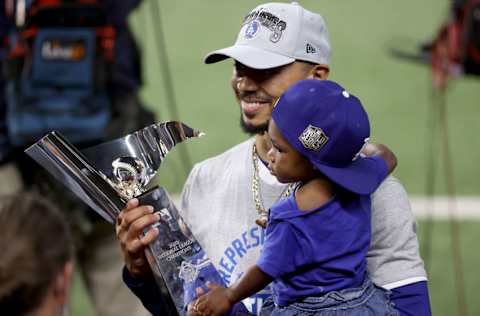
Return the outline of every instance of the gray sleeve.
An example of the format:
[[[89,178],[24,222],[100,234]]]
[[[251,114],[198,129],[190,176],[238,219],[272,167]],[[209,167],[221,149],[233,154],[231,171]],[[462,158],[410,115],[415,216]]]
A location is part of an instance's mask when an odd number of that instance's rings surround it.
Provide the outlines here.
[[[372,234],[371,245],[367,256],[368,266],[368,270],[373,281],[378,285],[389,289],[398,287],[417,282],[426,280],[426,273],[422,259],[420,258],[418,242],[416,232],[416,224],[406,192],[402,185],[396,178],[389,176],[380,186],[372,196]]]

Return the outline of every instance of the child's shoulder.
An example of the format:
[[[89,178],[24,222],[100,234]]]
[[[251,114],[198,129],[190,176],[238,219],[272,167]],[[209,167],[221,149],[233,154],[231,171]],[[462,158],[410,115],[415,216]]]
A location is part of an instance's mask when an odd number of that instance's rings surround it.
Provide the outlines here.
[[[279,200],[272,205],[269,211],[269,216],[271,220],[285,219],[290,217],[297,216],[296,215],[298,211],[298,207],[296,205],[293,194],[289,196]]]

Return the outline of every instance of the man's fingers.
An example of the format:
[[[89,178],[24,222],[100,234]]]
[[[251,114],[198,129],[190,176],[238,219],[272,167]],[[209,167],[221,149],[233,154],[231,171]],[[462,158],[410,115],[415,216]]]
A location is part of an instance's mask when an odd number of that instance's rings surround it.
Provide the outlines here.
[[[156,223],[160,220],[160,214],[156,213],[153,214],[149,213],[151,214],[146,214],[138,218],[134,221],[129,224],[127,239],[139,238],[142,236],[143,232],[147,227]]]
[[[130,199],[122,210],[120,214],[128,213],[130,211],[135,208],[139,205],[139,203],[138,199],[134,198],[132,199]]]
[[[128,230],[130,224],[137,219],[142,216],[153,212],[153,208],[150,206],[144,206],[138,207],[138,203],[139,203],[137,199],[133,199],[128,201],[126,206],[119,214],[117,218],[116,225],[116,229],[117,235],[123,230]]]
[[[139,202],[137,198],[132,198],[134,199],[129,200],[126,205],[125,209],[131,209],[137,207],[139,204]]]
[[[127,212],[122,212],[121,217],[121,223],[120,225],[127,228],[134,222],[140,218],[146,215],[152,214],[153,212],[153,207],[148,205],[144,205],[146,206],[140,206],[132,209]]]
[[[159,233],[159,232],[158,228],[154,227],[150,229],[149,229],[147,233],[141,238],[140,239],[141,243],[145,246],[147,246],[155,240]]]
[[[138,220],[145,216],[152,215],[153,208],[150,206],[141,206],[124,213],[123,211],[119,214],[115,228],[117,237],[120,241],[127,242],[128,238],[132,238],[133,235],[136,239],[143,231],[144,227],[136,227],[131,225]],[[159,217],[157,216],[151,217],[147,220],[147,227],[149,223],[154,223]],[[136,225],[140,225],[143,223],[141,222]],[[135,230],[132,233],[131,230]]]
[[[127,243],[125,243],[124,247],[125,251],[129,254],[129,256],[133,258],[138,256],[138,253],[141,253],[143,256],[143,248],[145,247],[141,240],[137,238],[131,240]]]

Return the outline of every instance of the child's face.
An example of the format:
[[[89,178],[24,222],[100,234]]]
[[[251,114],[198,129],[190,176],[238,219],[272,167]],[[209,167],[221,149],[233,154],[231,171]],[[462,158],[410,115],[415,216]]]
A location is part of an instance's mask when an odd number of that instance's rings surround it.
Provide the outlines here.
[[[271,148],[268,152],[268,165],[271,172],[278,180],[279,182],[284,183],[298,182],[300,181],[304,182],[311,179],[315,174],[312,164],[303,156],[291,146],[283,136],[273,120],[270,120],[268,131],[272,144]]]

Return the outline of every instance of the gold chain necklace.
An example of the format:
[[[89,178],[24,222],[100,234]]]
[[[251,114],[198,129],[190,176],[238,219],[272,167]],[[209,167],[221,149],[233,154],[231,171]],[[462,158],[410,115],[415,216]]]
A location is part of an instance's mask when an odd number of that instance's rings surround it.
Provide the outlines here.
[[[252,153],[253,171],[252,188],[253,198],[255,205],[256,210],[258,214],[258,217],[256,221],[258,225],[265,227],[268,219],[268,213],[263,204],[261,197],[260,191],[259,172],[259,159],[256,147],[254,143]],[[294,183],[290,183],[280,196],[281,198],[289,196],[292,192],[296,184]]]

